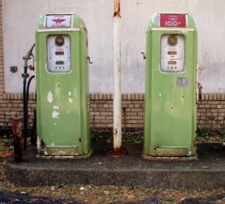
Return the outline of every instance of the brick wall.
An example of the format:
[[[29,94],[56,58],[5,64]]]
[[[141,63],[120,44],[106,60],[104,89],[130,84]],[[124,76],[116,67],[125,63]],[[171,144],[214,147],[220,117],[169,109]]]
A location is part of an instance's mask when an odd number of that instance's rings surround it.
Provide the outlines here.
[[[0,127],[2,128],[6,128],[11,126],[12,124],[12,119],[17,118],[23,118],[23,98],[22,94],[10,94],[3,93],[0,97]],[[29,115],[29,126],[32,126],[33,122],[34,109],[36,108],[36,103],[35,94],[29,94],[29,105],[28,109]]]
[[[198,127],[201,128],[221,128],[221,129],[225,128],[225,94],[203,94],[202,96],[202,100],[199,100],[198,104],[197,117]]]
[[[90,115],[90,119],[91,127],[94,128],[112,128],[113,126],[113,96],[110,94],[91,94],[90,97],[90,103],[89,107]],[[123,94],[122,97],[122,111],[121,109],[122,117],[122,127],[130,129],[131,128],[135,128],[140,129],[138,128],[143,128],[144,116],[144,95],[142,94]]]
[[[200,128],[225,128],[225,94],[202,94],[202,100],[198,100],[197,119],[197,126]],[[89,104],[90,122],[91,128],[98,129],[104,129],[113,127],[113,98],[111,94],[90,94],[90,100]],[[124,94],[122,97],[122,127],[129,129],[142,129],[144,122],[144,94]],[[0,127],[6,127],[11,126],[11,120],[16,117],[20,116],[21,118],[23,115],[23,107],[22,94],[2,94],[0,101]],[[29,126],[31,126],[33,121],[33,112],[36,106],[35,94],[30,94],[29,107]]]

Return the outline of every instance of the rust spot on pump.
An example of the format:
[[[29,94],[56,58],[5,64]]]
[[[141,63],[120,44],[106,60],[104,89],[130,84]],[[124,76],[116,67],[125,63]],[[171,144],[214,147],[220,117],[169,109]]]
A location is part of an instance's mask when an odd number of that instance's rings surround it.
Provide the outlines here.
[[[159,145],[154,145],[154,149],[156,152],[157,148],[159,148]]]
[[[46,147],[45,143],[42,138],[41,143],[42,144],[40,144],[42,149],[45,149]]]
[[[198,142],[198,138],[196,136],[194,139],[194,146],[197,147]]]
[[[159,152],[161,153],[157,152],[152,154],[152,156],[157,157],[184,157],[189,155],[177,153],[175,150],[174,152],[168,153],[163,153]]]

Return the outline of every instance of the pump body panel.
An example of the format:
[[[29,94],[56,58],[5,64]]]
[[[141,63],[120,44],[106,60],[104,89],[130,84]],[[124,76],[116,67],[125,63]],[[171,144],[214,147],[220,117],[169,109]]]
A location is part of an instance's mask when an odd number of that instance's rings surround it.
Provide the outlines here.
[[[41,157],[84,157],[89,156],[91,152],[90,135],[88,111],[88,81],[87,52],[87,31],[82,19],[73,14],[63,15],[51,14],[40,17],[39,24],[36,33],[37,89],[37,113],[38,155]]]
[[[191,17],[187,14],[183,14],[186,22],[181,25],[184,27],[168,27],[164,21],[162,23],[161,14],[157,14],[151,21],[147,34],[147,40],[145,92],[145,113],[144,136],[144,150],[143,155],[145,158],[168,157],[194,157],[196,154],[196,148],[194,143],[196,131],[196,79],[197,57],[197,33]],[[175,19],[174,14],[172,20]]]

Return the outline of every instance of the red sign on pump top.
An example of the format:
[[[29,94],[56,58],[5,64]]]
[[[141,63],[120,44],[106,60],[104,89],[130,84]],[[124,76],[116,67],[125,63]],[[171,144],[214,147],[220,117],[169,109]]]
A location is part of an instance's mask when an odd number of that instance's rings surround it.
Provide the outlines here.
[[[163,27],[186,27],[186,15],[184,14],[160,14],[160,26]]]

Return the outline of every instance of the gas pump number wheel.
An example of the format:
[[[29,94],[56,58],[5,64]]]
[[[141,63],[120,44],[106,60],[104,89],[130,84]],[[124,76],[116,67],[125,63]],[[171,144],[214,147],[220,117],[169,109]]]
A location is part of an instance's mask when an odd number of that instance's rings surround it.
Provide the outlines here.
[[[62,36],[57,36],[55,40],[56,45],[61,46],[64,44],[64,37]]]
[[[178,44],[177,43],[177,39],[176,35],[170,35],[168,38],[168,44],[173,46],[174,45]]]

